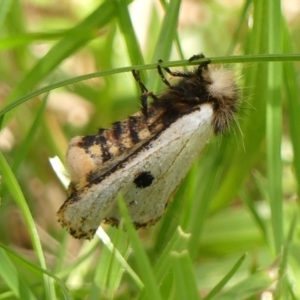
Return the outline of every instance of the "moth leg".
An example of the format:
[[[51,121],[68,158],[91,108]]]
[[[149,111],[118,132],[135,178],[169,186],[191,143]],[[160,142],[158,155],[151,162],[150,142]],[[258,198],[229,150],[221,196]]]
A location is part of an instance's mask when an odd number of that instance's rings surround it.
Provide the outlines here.
[[[138,83],[142,93],[140,97],[140,99],[142,107],[142,112],[145,117],[148,118],[148,105],[147,101],[148,97],[152,98],[154,100],[158,99],[156,98],[158,97],[151,92],[148,91],[148,90],[145,86],[141,81],[139,72],[135,70],[132,70],[132,73],[137,83]]]
[[[177,77],[189,78],[193,77],[193,74],[176,71],[177,72],[172,71],[167,67],[163,67],[163,68],[166,72],[172,76]],[[162,80],[168,87],[173,88],[172,86],[165,77],[162,71],[162,67],[159,65],[163,62],[162,60],[158,60],[158,64],[157,69],[160,76]]]
[[[158,71],[159,74],[163,82],[171,89],[176,92],[179,96],[183,97],[187,101],[191,103],[198,103],[199,101],[198,97],[186,97],[185,92],[184,90],[180,90],[176,87],[172,86],[165,77],[162,71],[162,67],[159,65],[164,61],[160,60],[157,62],[159,63],[157,67]],[[168,68],[163,67],[167,73],[171,75],[172,76],[186,78],[191,78],[195,77],[195,73],[187,72],[188,73],[180,72],[174,72],[172,71]],[[203,77],[202,72],[203,69],[208,70],[207,66],[210,62],[209,59],[208,61],[201,63],[198,67],[196,71],[198,77],[200,77],[202,81],[206,83],[211,83],[206,81]],[[200,55],[195,55],[190,58],[189,61],[191,61],[206,57],[202,54],[198,54]]]
[[[198,69],[202,69],[203,68],[207,70],[208,63],[209,65],[211,62],[212,61],[208,60],[204,62],[201,62],[199,66],[198,65]],[[198,59],[205,58],[205,57],[201,52],[200,54],[194,55],[189,59],[189,61],[193,61]]]
[[[177,88],[179,87],[172,86],[169,82],[165,77],[163,73],[162,68],[160,64],[162,61],[163,60],[158,60],[159,63],[157,67],[158,72],[163,82],[181,98],[185,98],[188,101],[192,103],[194,102],[198,104],[199,100],[197,97],[187,98],[186,98],[184,90]],[[188,78],[194,77],[194,75],[193,73],[189,73],[173,72],[168,68],[163,68],[164,69],[171,75],[174,76]]]
[[[195,75],[192,73],[188,73],[176,71],[177,72],[172,71],[167,67],[162,68],[169,74],[172,76],[176,77],[191,78]],[[161,63],[164,61],[160,60],[157,62],[159,63],[157,67],[158,71],[159,74],[165,84],[171,88],[172,88],[171,84],[168,82],[163,73],[160,64]],[[210,60],[207,60],[207,61],[200,63],[199,67],[198,65],[198,70],[201,75],[202,71],[203,67],[206,71],[207,69],[207,67],[210,62]],[[205,58],[205,56],[201,53],[202,54],[194,55],[189,59],[189,61],[193,61],[198,59]]]
[[[210,84],[211,82],[204,79],[202,73],[203,75],[203,70],[208,70],[208,65],[212,61],[208,60],[204,62],[201,62],[197,69],[197,76],[199,76],[202,80],[202,81]],[[205,58],[205,56],[201,53],[202,54],[194,55],[189,59],[189,61],[193,61],[198,59]]]
[[[208,66],[211,62],[212,61],[208,60],[204,62],[202,62],[200,63],[196,71],[197,76],[201,79],[201,81],[207,84],[211,84],[212,83],[210,79],[209,81],[209,78],[205,78],[205,76],[203,76],[203,70],[207,71],[208,70]],[[193,61],[198,59],[205,58],[205,56],[201,53],[202,54],[194,55],[189,59],[189,61]]]

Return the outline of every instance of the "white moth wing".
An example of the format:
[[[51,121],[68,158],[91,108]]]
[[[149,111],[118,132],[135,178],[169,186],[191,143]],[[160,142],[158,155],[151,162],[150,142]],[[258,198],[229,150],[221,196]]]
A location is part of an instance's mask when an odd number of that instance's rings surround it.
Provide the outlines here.
[[[87,236],[91,238],[94,232],[98,227],[103,219],[119,219],[117,197],[120,192],[123,195],[127,205],[133,222],[142,225],[153,224],[161,217],[164,212],[166,205],[170,200],[181,182],[186,175],[194,161],[206,144],[212,132],[213,107],[209,104],[205,104],[200,106],[192,112],[181,117],[164,130],[157,138],[153,140],[136,155],[129,159],[124,166],[106,177],[98,184],[93,185],[78,191],[77,198],[66,206],[62,208],[60,213],[63,215],[64,223],[75,237]],[[138,187],[134,181],[137,176],[143,172],[148,172],[153,178],[153,182],[147,187]]]
[[[138,187],[135,183],[131,181],[129,188],[124,194],[124,197],[133,221],[134,222],[142,225],[152,221],[155,221],[163,215],[167,204],[172,198],[177,189],[201,151],[206,144],[212,131],[211,124],[212,109],[210,105],[202,105],[201,110],[197,110],[190,114],[184,116],[179,119],[161,134],[151,145],[152,148],[142,152],[138,157],[138,161],[132,161],[128,166],[128,172],[134,171],[138,174],[141,172],[148,172],[155,178],[149,187],[142,188]],[[113,215],[117,216],[117,207],[114,208]]]

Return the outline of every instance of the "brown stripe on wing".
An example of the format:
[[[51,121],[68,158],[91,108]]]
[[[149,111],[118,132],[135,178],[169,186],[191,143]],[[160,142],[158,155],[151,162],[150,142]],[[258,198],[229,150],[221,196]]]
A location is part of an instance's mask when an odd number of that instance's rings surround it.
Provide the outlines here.
[[[139,133],[138,129],[139,121],[140,120],[138,116],[133,116],[135,115],[131,116],[128,119],[129,122],[128,125],[129,130],[131,139],[133,144],[136,144],[140,142]],[[145,122],[139,122],[144,125],[145,125]]]
[[[145,117],[141,112],[137,112],[137,113],[120,122],[115,122],[111,129],[105,130],[106,137],[111,141],[112,145],[119,148],[118,155],[129,149],[135,145],[151,135],[151,133],[149,130],[147,121]]]
[[[111,144],[109,140],[105,137],[105,131],[104,131],[98,135],[95,136],[95,144],[97,145],[101,148],[102,156],[102,163],[111,159],[113,155],[112,154],[110,151]]]
[[[120,122],[117,122],[113,123],[112,127],[112,131],[114,135],[114,138],[117,140],[119,140],[122,135],[123,129],[122,123]]]
[[[98,134],[73,138],[69,145],[66,160],[74,191],[80,189],[87,185],[89,180],[99,177],[105,176],[118,165],[123,162],[141,147],[150,139],[167,127],[165,120],[164,122],[166,109],[162,108],[154,108],[150,105],[148,108],[148,118],[140,111],[131,116],[123,121],[114,123],[110,129],[100,129]]]

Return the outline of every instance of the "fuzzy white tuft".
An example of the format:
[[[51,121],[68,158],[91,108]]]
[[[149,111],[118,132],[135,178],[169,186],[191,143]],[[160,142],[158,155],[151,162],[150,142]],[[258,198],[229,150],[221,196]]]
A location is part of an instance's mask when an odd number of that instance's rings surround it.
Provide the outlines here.
[[[213,68],[210,70],[210,74],[211,84],[208,85],[208,91],[211,96],[219,99],[226,98],[236,98],[237,91],[236,80],[234,73],[232,71],[224,69],[219,69]]]

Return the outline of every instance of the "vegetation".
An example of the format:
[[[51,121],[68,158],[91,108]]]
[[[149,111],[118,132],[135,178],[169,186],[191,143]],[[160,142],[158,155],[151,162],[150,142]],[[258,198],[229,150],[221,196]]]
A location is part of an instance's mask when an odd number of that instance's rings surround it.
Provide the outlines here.
[[[1,189],[0,224],[0,299],[213,299],[218,300],[267,299],[300,299],[299,185],[300,181],[300,150],[299,53],[300,13],[297,6],[290,8],[292,1],[220,1],[163,0],[135,1],[125,0],[87,1],[1,0],[0,5],[0,100],[1,106],[0,163]],[[144,84],[153,92],[158,92],[164,87],[155,69],[159,58],[170,68],[192,67],[186,59],[202,51],[214,64],[225,64],[234,69],[240,78],[242,108],[239,114],[240,130],[234,127],[228,135],[212,140],[187,176],[162,220],[153,227],[137,231],[133,230],[120,198],[126,231],[106,227],[90,242],[76,241],[57,225],[55,213],[65,199],[65,188],[50,163],[49,158],[57,155],[63,163],[69,139],[75,136],[93,133],[115,121],[120,120],[139,109],[139,90],[130,72],[133,68],[141,71]]]

